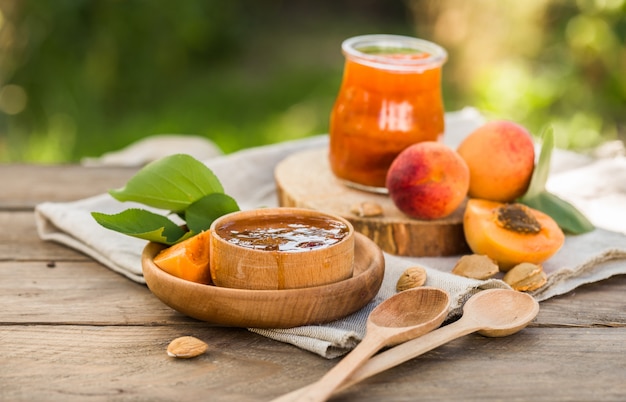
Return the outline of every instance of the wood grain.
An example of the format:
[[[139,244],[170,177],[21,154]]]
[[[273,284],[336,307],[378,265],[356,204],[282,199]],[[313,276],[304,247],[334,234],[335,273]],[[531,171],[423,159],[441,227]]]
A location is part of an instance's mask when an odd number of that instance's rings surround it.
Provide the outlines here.
[[[67,201],[79,199],[104,193],[113,188],[121,187],[137,172],[138,168],[86,168],[74,165],[0,165],[0,182],[2,189],[0,193],[0,208],[7,210],[26,210],[31,209],[38,203],[48,201]]]
[[[34,216],[32,210],[22,211],[12,211],[8,212],[0,209],[0,250],[0,256],[5,260],[20,261],[47,260],[48,262],[61,261],[86,261],[90,259],[84,255],[77,252],[67,247],[51,242],[42,241],[37,235]]]
[[[184,323],[183,316],[163,304],[143,285],[137,284],[94,262],[56,262],[54,267],[48,267],[48,261],[14,262],[0,262],[0,303],[3,307],[0,313],[1,321],[12,323],[48,323],[104,325],[133,325],[149,323]]]
[[[266,401],[316,380],[336,364],[282,343],[271,341],[238,329],[216,328],[191,328],[171,326],[5,326],[0,327],[0,351],[2,355],[0,399],[9,401],[44,400],[48,401],[135,400],[166,401]],[[508,338],[489,338],[473,335],[454,341],[395,368],[371,378],[339,394],[333,401],[425,400],[432,401],[474,401],[497,400],[517,401],[594,400],[618,401],[626,395],[626,384],[623,380],[626,363],[620,356],[626,355],[626,328],[595,328],[584,330],[569,328],[528,328]],[[166,356],[167,343],[182,335],[192,335],[209,343],[207,354],[191,360],[177,360]]]
[[[448,217],[430,221],[411,219],[398,210],[387,195],[371,193],[354,189],[346,186],[333,175],[329,167],[325,149],[317,149],[297,153],[287,158],[276,166],[275,175],[279,202],[281,206],[308,208],[339,215],[350,221],[358,232],[364,234],[373,240],[387,253],[405,256],[442,256],[462,254],[469,250],[464,237],[462,224],[464,205]],[[360,217],[351,212],[351,207],[362,202],[372,202],[380,205],[384,212],[383,216]]]

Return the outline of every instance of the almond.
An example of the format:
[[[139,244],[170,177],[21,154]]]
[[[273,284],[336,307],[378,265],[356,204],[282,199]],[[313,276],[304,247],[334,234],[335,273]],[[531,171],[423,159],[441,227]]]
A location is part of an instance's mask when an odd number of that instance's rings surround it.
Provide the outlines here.
[[[172,357],[181,358],[192,358],[200,355],[206,352],[208,345],[204,342],[197,338],[190,336],[184,336],[175,339],[168,345],[167,352],[168,356]]]
[[[495,276],[499,271],[498,265],[492,259],[485,255],[471,254],[473,255],[465,255],[458,260],[452,271],[453,274],[475,279],[484,280]]]
[[[514,289],[520,291],[532,291],[538,289],[547,282],[547,277],[541,265],[534,264],[525,262],[517,265],[507,272],[503,277],[503,281],[510,285]]]
[[[425,283],[427,275],[425,269],[416,265],[415,267],[407,268],[399,278],[397,282],[396,289],[399,292],[413,288],[421,286]]]
[[[368,217],[383,216],[383,211],[382,206],[374,202],[364,201],[365,202],[354,203],[350,208],[351,213],[359,217]]]

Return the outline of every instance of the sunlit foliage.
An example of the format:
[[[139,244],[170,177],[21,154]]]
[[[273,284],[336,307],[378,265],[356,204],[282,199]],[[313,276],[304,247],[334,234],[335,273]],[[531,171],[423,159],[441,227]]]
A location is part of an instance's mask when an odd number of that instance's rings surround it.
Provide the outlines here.
[[[390,33],[414,35],[440,43],[450,51],[450,58],[444,69],[444,95],[448,111],[474,105],[487,116],[515,120],[537,133],[544,124],[554,125],[559,147],[587,148],[607,139],[625,136],[626,72],[626,0],[538,0],[516,1],[411,0],[382,2],[349,0],[315,2],[270,0],[261,2],[208,0],[204,1],[129,0],[61,1],[0,0],[0,161],[67,162],[113,150],[150,135],[168,133],[197,134],[213,139],[225,152],[326,132],[329,113],[340,83],[343,61],[339,44],[347,37],[368,33]]]

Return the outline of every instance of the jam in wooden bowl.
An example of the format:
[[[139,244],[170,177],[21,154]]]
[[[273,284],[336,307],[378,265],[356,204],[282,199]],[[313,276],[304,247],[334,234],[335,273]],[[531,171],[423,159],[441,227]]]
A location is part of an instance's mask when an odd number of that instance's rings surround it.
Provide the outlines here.
[[[274,290],[303,288],[330,284],[345,280],[352,276],[354,261],[354,229],[348,221],[341,217],[312,210],[296,208],[269,208],[235,212],[218,218],[211,227],[210,267],[212,280],[216,286],[241,289]]]

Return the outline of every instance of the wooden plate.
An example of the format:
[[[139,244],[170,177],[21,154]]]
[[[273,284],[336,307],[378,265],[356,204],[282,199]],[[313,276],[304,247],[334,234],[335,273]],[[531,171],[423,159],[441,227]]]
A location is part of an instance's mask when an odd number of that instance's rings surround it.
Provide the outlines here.
[[[161,270],[153,262],[154,257],[164,246],[151,242],[143,249],[142,260],[143,275],[151,292],[166,305],[187,316],[212,323],[230,326],[252,328],[286,328],[328,322],[342,318],[360,309],[373,299],[381,286],[384,274],[384,258],[381,250],[376,244],[363,235],[355,233],[355,259],[353,276],[349,279],[328,285],[298,289],[276,290],[249,290],[225,288],[200,284],[180,279]]]
[[[375,242],[384,251],[395,255],[420,257],[425,256],[445,256],[465,254],[469,252],[463,232],[463,218],[465,203],[448,217],[434,220],[419,220],[410,218],[397,209],[388,195],[368,192],[349,187],[334,176],[330,169],[326,147],[299,152],[288,157],[279,163],[275,170],[275,178],[280,206],[307,208],[338,215],[350,221],[357,232],[364,234]],[[385,213],[381,216],[360,217],[351,212],[352,206],[363,202],[371,202],[380,205]]]

